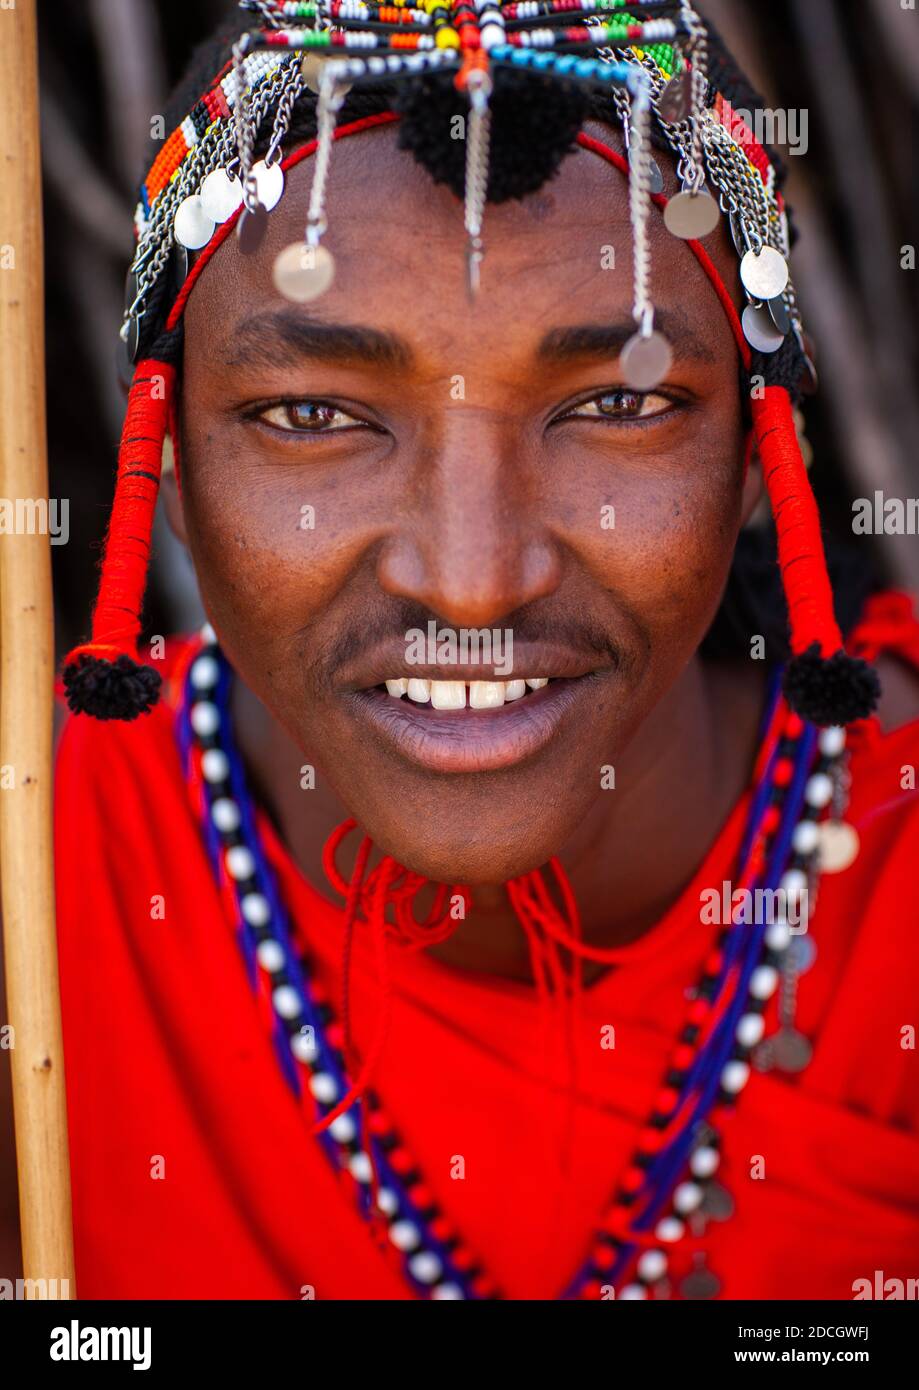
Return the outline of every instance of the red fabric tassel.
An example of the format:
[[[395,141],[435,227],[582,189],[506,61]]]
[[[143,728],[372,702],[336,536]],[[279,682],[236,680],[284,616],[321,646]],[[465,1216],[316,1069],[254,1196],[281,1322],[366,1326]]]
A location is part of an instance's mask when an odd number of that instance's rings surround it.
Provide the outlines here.
[[[843,639],[835,617],[832,592],[826,565],[819,515],[798,442],[789,394],[784,387],[771,386],[754,395],[751,405],[756,443],[777,532],[779,564],[788,607],[791,651],[798,656],[817,644],[822,657],[827,658],[842,649]]]
[[[72,650],[66,659],[68,667],[83,655],[113,661],[123,654],[137,661],[137,643],[151,542],[151,535],[161,472],[163,443],[171,411],[175,368],[156,359],[144,359],[137,365],[128,400],[119,453],[115,495],[106,539],[98,596],[94,610],[91,641]]]

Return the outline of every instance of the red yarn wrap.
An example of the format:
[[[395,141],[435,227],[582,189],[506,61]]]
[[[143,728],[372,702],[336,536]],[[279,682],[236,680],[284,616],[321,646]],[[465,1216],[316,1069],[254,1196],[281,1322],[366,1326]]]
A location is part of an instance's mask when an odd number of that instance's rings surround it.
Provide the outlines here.
[[[99,590],[94,610],[91,641],[73,649],[65,659],[68,666],[84,654],[112,661],[124,654],[137,661],[137,644],[151,542],[151,535],[161,472],[163,443],[169,418],[176,369],[156,359],[144,359],[137,364],[129,395],[118,460],[115,495],[105,545]]]
[[[829,657],[842,648],[843,639],[835,617],[832,592],[826,565],[819,514],[797,439],[791,400],[785,387],[765,387],[751,402],[755,440],[777,532],[779,564],[788,607],[791,651],[798,656],[817,643],[822,657]]]

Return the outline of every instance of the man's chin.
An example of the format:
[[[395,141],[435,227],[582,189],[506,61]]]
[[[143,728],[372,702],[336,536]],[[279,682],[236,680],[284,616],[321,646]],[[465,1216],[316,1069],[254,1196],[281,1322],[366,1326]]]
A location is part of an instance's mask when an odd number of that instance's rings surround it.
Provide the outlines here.
[[[566,843],[583,819],[586,808],[553,806],[547,813],[544,800],[532,803],[515,798],[492,804],[491,815],[485,806],[467,805],[450,813],[444,808],[430,810],[419,807],[396,820],[390,813],[377,817],[370,808],[353,808],[352,813],[376,846],[406,868],[435,883],[467,885],[474,890],[478,887],[497,887],[546,864]]]

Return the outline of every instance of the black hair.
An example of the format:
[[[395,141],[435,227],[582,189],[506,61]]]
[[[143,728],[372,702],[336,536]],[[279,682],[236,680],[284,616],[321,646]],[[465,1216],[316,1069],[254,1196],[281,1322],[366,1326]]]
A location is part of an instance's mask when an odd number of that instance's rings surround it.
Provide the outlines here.
[[[488,202],[500,202],[532,194],[552,178],[574,145],[584,122],[591,119],[610,124],[609,96],[593,95],[570,83],[530,71],[498,69],[494,75]],[[784,663],[789,655],[786,607],[777,560],[775,532],[771,523],[741,531],[721,606],[701,648],[714,659],[749,655],[752,637],[763,637],[767,661]],[[401,148],[409,149],[436,182],[444,183],[460,198],[464,187],[464,142],[450,138],[451,119],[464,106],[449,73],[431,73],[397,86],[383,81],[351,89],[338,119],[343,123],[392,109],[400,113],[397,137]],[[165,106],[165,129],[174,130],[228,62],[233,45],[242,33],[257,26],[255,15],[239,10],[194,50],[190,63]],[[856,624],[867,595],[880,587],[880,579],[850,547],[829,541],[826,550],[838,621],[845,634]],[[710,102],[718,91],[738,110],[761,109],[764,100],[743,74],[714,25],[707,19]],[[754,353],[753,374],[760,373],[771,383],[786,385],[795,397],[804,368],[803,353],[791,334],[782,350],[768,359]],[[284,144],[288,150],[316,136],[316,97],[306,90],[294,107]],[[177,287],[161,281],[146,308],[146,347],[158,336]],[[255,135],[255,154],[264,155],[271,137],[271,120],[265,120]],[[775,149],[766,149],[781,189],[787,168]],[[657,149],[671,153],[663,134],[655,128],[651,138]],[[746,415],[748,379],[740,373],[742,398]],[[647,7],[633,2],[629,11],[639,13]],[[796,232],[789,212],[792,243]]]

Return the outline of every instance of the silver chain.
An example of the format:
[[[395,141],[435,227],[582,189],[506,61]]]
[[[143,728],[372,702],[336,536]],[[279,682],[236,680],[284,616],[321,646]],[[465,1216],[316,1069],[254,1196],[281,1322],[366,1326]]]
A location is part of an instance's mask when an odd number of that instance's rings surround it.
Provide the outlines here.
[[[688,0],[682,0],[681,17],[690,36],[689,50],[692,62],[691,79],[691,138],[690,151],[691,171],[690,178],[693,191],[699,191],[705,180],[702,122],[708,85],[707,72],[707,32],[704,24]]]
[[[309,246],[314,247],[318,245],[326,229],[325,200],[332,145],[338,112],[346,98],[332,70],[327,65],[322,74],[317,111],[317,146],[307,216],[305,239]]]
[[[304,90],[301,62],[295,61],[290,66],[294,76],[282,92],[275,115],[271,139],[265,157],[265,165],[272,166],[290,127],[294,107]]]
[[[630,199],[630,218],[633,236],[634,291],[633,298],[633,315],[642,337],[649,337],[653,331],[654,311],[650,296],[650,252],[648,232],[651,181],[650,174],[650,125],[651,113],[649,84],[642,79],[632,91],[630,119],[631,137],[629,191]]]
[[[486,72],[470,72],[467,87],[470,103],[467,134],[464,211],[464,223],[467,236],[467,275],[470,294],[475,294],[479,287],[480,269],[483,256],[482,229],[487,193],[489,161],[491,115],[488,100],[492,89],[491,79]]]
[[[200,186],[203,176],[214,169],[230,165],[237,155],[237,130],[235,120],[227,120],[206,132],[182,162],[178,179],[165,186],[154,202],[146,228],[137,246],[129,271],[137,277],[137,295],[126,313],[121,336],[126,337],[130,316],[139,312],[150,290],[167,266],[173,247],[171,226],[177,206]],[[293,60],[281,65],[254,89],[248,102],[251,128],[256,131],[276,100],[282,100],[290,87],[301,84],[299,61]]]
[[[244,205],[248,213],[254,213],[259,205],[257,184],[252,172],[255,133],[253,121],[249,111],[248,92],[245,64],[247,36],[243,36],[234,46],[232,52],[235,103],[234,108],[234,122]]]

